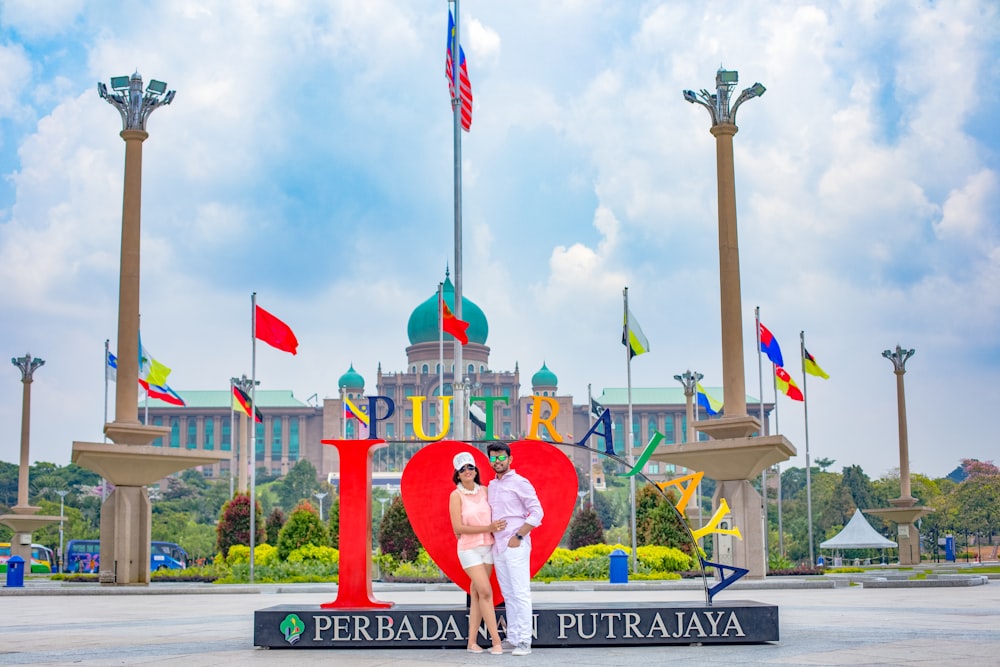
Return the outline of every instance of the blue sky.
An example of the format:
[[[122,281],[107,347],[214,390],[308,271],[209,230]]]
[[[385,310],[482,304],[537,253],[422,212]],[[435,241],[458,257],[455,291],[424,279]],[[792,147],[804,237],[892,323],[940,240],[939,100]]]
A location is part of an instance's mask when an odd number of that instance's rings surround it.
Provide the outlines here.
[[[1000,182],[996,123],[1000,22],[994,2],[621,2],[590,0],[502,3],[467,0],[461,4],[462,33],[476,102],[472,132],[463,137],[465,292],[490,318],[491,367],[522,370],[525,385],[544,361],[576,399],[627,383],[620,333],[622,287],[653,348],[632,364],[634,386],[663,386],[686,368],[703,372],[706,386],[721,385],[714,144],[705,110],[683,102],[681,90],[711,88],[719,66],[740,71],[740,89],[760,80],[768,92],[740,108],[735,148],[747,388],[757,394],[753,307],[794,360],[800,331],[831,380],[808,382],[810,453],[881,476],[898,465],[895,378],[881,351],[899,344],[917,349],[905,375],[912,471],[942,477],[964,457],[995,459],[996,437],[983,418],[1000,402]],[[28,351],[47,360],[32,387],[32,459],[69,463],[72,440],[100,440],[103,420],[103,341],[115,340],[123,155],[119,115],[96,95],[96,82],[137,71],[177,89],[176,101],[152,114],[143,152],[142,342],[172,370],[174,389],[227,389],[229,377],[250,372],[249,295],[294,326],[301,343],[298,357],[260,349],[257,373],[265,388],[334,397],[337,378],[353,363],[373,391],[376,370],[405,370],[406,320],[453,264],[452,129],[444,69],[447,2],[422,0],[258,2],[6,2],[0,10],[0,345],[13,357]],[[22,388],[13,367],[0,387],[0,459],[17,462]],[[779,399],[780,431],[805,453],[802,405]]]

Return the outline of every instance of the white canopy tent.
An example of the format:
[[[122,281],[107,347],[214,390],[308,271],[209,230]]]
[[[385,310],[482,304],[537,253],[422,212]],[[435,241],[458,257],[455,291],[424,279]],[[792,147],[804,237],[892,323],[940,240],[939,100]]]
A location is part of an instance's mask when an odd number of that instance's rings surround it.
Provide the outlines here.
[[[863,515],[860,509],[856,509],[854,514],[842,531],[832,538],[821,543],[819,548],[826,549],[879,548],[897,548],[897,543],[884,537],[872,528]]]

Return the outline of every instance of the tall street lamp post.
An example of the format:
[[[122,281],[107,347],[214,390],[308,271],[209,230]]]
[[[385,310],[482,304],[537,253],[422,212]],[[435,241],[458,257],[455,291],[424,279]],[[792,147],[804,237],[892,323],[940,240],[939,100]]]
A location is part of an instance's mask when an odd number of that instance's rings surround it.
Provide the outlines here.
[[[753,488],[752,481],[769,467],[795,455],[795,448],[781,435],[762,435],[761,421],[747,413],[744,370],[741,293],[736,208],[733,138],[738,129],[735,123],[736,112],[743,102],[762,95],[766,89],[759,82],[745,89],[731,102],[739,78],[736,71],[721,69],[716,73],[716,92],[684,90],[682,95],[686,101],[703,106],[709,113],[712,124],[710,132],[715,138],[718,199],[718,237],[720,284],[721,337],[725,414],[719,418],[695,422],[695,430],[711,437],[709,441],[685,442],[653,454],[651,458],[700,471],[717,482],[712,506],[719,508],[724,498],[730,509],[732,524],[741,528],[744,539],[733,544],[731,565],[747,569],[750,578],[763,578],[767,571],[764,515],[761,495]],[[718,535],[712,535],[717,544],[715,553],[720,553]]]
[[[59,535],[60,539],[59,550],[59,557],[58,559],[60,572],[64,571],[63,563],[64,561],[64,498],[69,492],[65,490],[60,490],[55,492],[60,496],[60,520]]]
[[[897,398],[897,412],[900,467],[900,497],[888,500],[892,508],[886,508],[866,510],[868,513],[882,516],[896,523],[899,560],[900,565],[919,565],[921,560],[918,519],[934,511],[931,507],[916,506],[917,499],[912,497],[909,464],[905,398],[903,377],[906,371],[906,363],[915,353],[915,349],[903,349],[898,343],[895,350],[884,350],[881,355],[892,362],[896,378]]]
[[[21,357],[11,358],[12,364],[20,370],[23,388],[22,400],[21,432],[17,503],[12,509],[13,514],[0,516],[0,522],[13,530],[14,534],[11,541],[11,555],[17,555],[24,559],[24,563],[30,563],[31,554],[32,532],[42,526],[58,521],[57,517],[37,515],[40,508],[29,504],[30,437],[30,414],[31,394],[30,389],[35,371],[45,364],[44,360],[32,357],[30,353]]]
[[[324,521],[323,504],[323,499],[329,494],[326,492],[318,492],[313,494],[318,500],[320,504],[319,509],[320,518],[321,522]]]
[[[143,142],[148,138],[147,121],[153,111],[172,102],[175,95],[163,81],[152,80],[144,91],[142,75],[136,72],[129,76],[112,77],[109,88],[103,81],[97,84],[99,96],[119,112],[123,124],[119,136],[125,141],[125,156],[121,234],[117,335],[117,374],[114,421],[105,425],[105,434],[112,443],[73,442],[72,462],[99,474],[116,487],[101,506],[101,545],[99,581],[103,584],[150,584],[151,505],[146,487],[174,472],[202,465],[210,465],[226,458],[221,452],[201,450],[182,450],[153,446],[153,441],[170,433],[170,428],[141,424],[138,417],[141,202]]]
[[[29,353],[24,356],[11,359],[12,364],[20,370],[23,388],[22,393],[21,435],[20,442],[20,460],[18,486],[18,498],[17,505],[12,509],[19,514],[18,508],[29,509],[29,479],[30,413],[31,394],[30,389],[33,379],[33,375],[36,370],[45,364],[44,359],[34,358]],[[34,514],[39,509],[35,507],[33,512],[26,511],[22,513]]]

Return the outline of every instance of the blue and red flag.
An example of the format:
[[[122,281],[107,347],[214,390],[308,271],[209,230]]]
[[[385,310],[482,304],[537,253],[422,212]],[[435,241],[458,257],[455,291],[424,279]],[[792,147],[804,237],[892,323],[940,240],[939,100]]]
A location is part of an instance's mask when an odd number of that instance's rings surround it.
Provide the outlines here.
[[[459,57],[459,89],[457,95],[454,80],[452,46],[455,37],[456,27],[453,14],[449,9],[449,21],[446,66],[446,75],[452,100],[459,99],[461,107],[461,124],[464,131],[470,131],[472,119],[472,110],[473,98],[471,90],[471,84],[468,73],[464,51],[459,43],[458,45]]]
[[[138,382],[144,389],[149,397],[161,400],[170,404],[182,407],[186,406],[186,402],[182,399],[180,395],[167,385],[157,385],[140,378]]]
[[[774,365],[780,367],[784,367],[783,359],[779,344],[776,339],[768,329],[762,323],[758,321],[760,340],[760,345],[761,351],[765,353]]]

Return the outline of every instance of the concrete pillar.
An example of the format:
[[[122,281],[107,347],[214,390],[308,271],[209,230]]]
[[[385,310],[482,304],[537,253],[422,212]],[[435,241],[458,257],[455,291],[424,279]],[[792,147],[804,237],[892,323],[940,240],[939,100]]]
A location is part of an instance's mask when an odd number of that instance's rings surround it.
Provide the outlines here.
[[[101,537],[100,576],[101,583],[150,584],[151,506],[145,486],[117,486],[102,505],[100,528]]]
[[[900,468],[900,482],[901,488],[900,497],[891,503],[897,506],[913,506],[917,501],[912,497],[909,465],[907,425],[905,399],[904,380],[905,368],[897,368],[894,372],[896,377],[897,395],[897,410]]]
[[[148,136],[147,131],[136,129],[127,129],[119,133],[126,145],[121,238],[117,362],[118,366],[115,399],[115,422],[121,424],[138,424],[139,331],[140,259],[140,230],[142,157],[142,143]]]
[[[721,300],[721,316],[724,405],[726,417],[747,416],[743,352],[741,287],[735,192],[733,138],[739,128],[734,124],[715,124],[710,130],[716,141],[718,193],[718,233]]]

